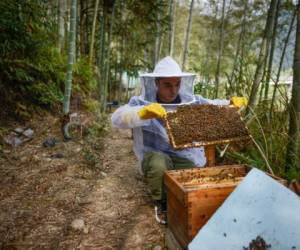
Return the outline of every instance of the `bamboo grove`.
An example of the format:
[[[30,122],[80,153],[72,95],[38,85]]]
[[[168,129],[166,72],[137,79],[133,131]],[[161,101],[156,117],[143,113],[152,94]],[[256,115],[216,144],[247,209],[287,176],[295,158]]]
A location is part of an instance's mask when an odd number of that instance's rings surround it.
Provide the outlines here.
[[[300,114],[300,19],[299,2],[290,0],[241,0],[218,0],[196,1],[154,0],[148,1],[126,0],[2,0],[0,4],[0,55],[0,64],[1,118],[9,116],[25,119],[42,108],[67,113],[74,111],[73,100],[80,99],[86,108],[93,108],[105,112],[107,102],[117,101],[121,103],[126,102],[138,85],[131,86],[131,82],[137,82],[139,73],[152,70],[156,62],[164,56],[171,55],[179,62],[184,70],[197,73],[195,89],[197,93],[209,98],[228,98],[233,95],[246,96],[250,100],[245,114],[246,120],[254,139],[260,148],[260,152],[252,145],[246,145],[237,153],[229,151],[227,157],[245,163],[258,165],[265,169],[269,164],[275,173],[292,178],[299,178],[300,168],[299,136]]]

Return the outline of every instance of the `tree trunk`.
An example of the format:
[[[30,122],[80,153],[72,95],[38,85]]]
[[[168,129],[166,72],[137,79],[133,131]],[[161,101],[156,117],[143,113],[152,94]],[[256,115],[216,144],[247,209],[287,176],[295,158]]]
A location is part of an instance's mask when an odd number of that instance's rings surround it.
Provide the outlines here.
[[[71,5],[70,29],[69,34],[69,38],[68,47],[69,45],[68,54],[68,61],[66,78],[65,89],[63,105],[63,111],[64,115],[69,113],[70,100],[72,85],[72,73],[73,65],[75,57],[76,39],[76,30],[77,4],[77,0],[72,0]]]
[[[78,36],[78,40],[79,48],[81,48],[77,51],[80,52],[80,55],[86,55],[88,50],[88,40],[87,33],[86,29],[89,27],[85,24],[87,24],[88,8],[88,1],[86,0],[80,0],[80,4],[78,4],[78,20],[79,25]]]
[[[155,20],[156,27],[155,40],[154,49],[154,61],[153,63],[155,66],[159,59],[159,55],[161,39],[160,35],[161,31],[160,22],[160,11],[158,10],[156,14],[156,22]],[[158,6],[159,9],[160,2],[159,0],[155,2]]]
[[[106,61],[104,65],[105,66],[104,81],[104,95],[102,107],[103,107],[102,112],[104,112],[106,107],[108,92],[109,77],[110,69],[110,54],[111,40],[114,22],[115,9],[117,4],[118,0],[115,0],[115,1],[112,7],[112,12],[110,20],[110,24],[108,36],[107,46],[107,50],[105,54]]]
[[[102,15],[100,18],[100,30],[99,53],[97,65],[98,66],[99,74],[98,84],[100,103],[100,109],[101,111],[103,109],[102,105],[104,101],[103,102],[104,96],[104,74],[105,70],[104,72],[105,65],[104,67],[104,62],[105,54],[104,56],[105,51],[105,47],[106,35],[105,29],[106,19],[106,12],[103,8],[102,10]]]
[[[170,20],[169,21],[169,49],[168,51],[170,56],[172,57],[174,49],[174,45],[175,29],[175,22],[176,4],[175,0],[170,0],[169,13]]]
[[[90,5],[90,1],[86,1],[86,8],[85,25],[85,31],[84,35],[85,41],[85,47],[86,49],[85,54],[88,55],[89,55],[90,36],[89,37],[90,33],[90,29],[91,25],[89,12],[90,8],[89,3]]]
[[[278,0],[271,0],[270,6],[268,11],[268,15],[264,31],[264,35],[263,37],[259,55],[256,68],[255,74],[253,82],[249,99],[249,103],[247,109],[247,114],[249,111],[251,107],[253,109],[256,103],[256,99],[258,90],[262,79],[267,53],[269,48],[269,44],[271,40],[272,36],[272,27],[274,26],[274,22],[277,3]]]
[[[126,42],[125,38],[123,34],[122,33],[120,38],[119,45],[120,43],[119,57],[119,77],[118,82],[119,80],[118,95],[118,101],[121,102],[123,98],[122,92],[123,92],[122,78],[123,72],[124,50]],[[120,7],[121,9],[125,9],[125,4],[124,2],[120,2]],[[121,16],[120,19],[123,20],[124,16],[123,17],[123,12],[121,12]]]
[[[131,78],[132,77],[128,76],[127,83],[126,96],[126,101],[128,101],[129,97],[129,90]]]
[[[161,57],[161,53],[163,48],[164,37],[165,36],[161,33],[159,41],[159,45],[158,48],[159,48],[158,53],[158,59],[162,58]]]
[[[299,164],[300,157],[299,156],[300,152],[299,148],[300,142],[300,0],[297,6],[297,26],[295,48],[294,56],[293,75],[293,81],[292,96],[290,104],[290,111],[289,136],[289,142],[287,147],[286,168],[287,172],[294,167],[300,169]]]
[[[244,91],[245,86],[242,85],[243,81],[244,73],[245,73],[244,68],[244,64],[245,52],[247,49],[246,44],[247,46],[247,42],[245,39],[241,39],[243,40],[241,44],[240,54],[239,58],[238,67],[238,76],[236,77],[235,88],[235,92],[237,96],[240,96],[245,94],[245,89]],[[246,1],[245,6],[245,15],[247,15],[247,16],[245,19],[244,32],[243,36],[244,38],[247,37],[248,34],[247,29],[247,18],[248,16],[249,18],[248,11],[249,2],[248,0],[244,0]],[[248,83],[244,83],[246,86],[247,84]]]
[[[81,54],[81,43],[82,45],[81,36],[81,19],[82,21],[81,5],[79,1],[78,0],[77,7],[77,24],[76,31],[77,29],[76,36],[77,36],[76,39],[77,43],[76,44],[76,52],[74,61],[75,63],[77,59],[75,58],[80,58]]]
[[[186,70],[185,69],[186,62],[188,57],[188,49],[190,33],[192,24],[192,15],[194,3],[194,0],[191,0],[189,11],[189,14],[187,26],[185,36],[184,48],[183,53],[182,67],[182,71]]]
[[[292,33],[294,21],[295,21],[296,13],[297,12],[295,8],[295,10],[289,27],[288,33],[284,42],[284,45],[280,59],[279,66],[277,71],[276,80],[275,80],[273,93],[270,108],[270,117],[271,117],[274,106],[275,99],[278,85],[280,76],[281,70],[283,63],[286,51],[291,33]]]
[[[245,44],[242,44],[241,53],[239,60],[239,73],[237,79],[236,85],[235,88],[235,92],[237,96],[239,96],[243,94],[243,92],[241,90],[243,87],[241,83],[243,82],[244,70],[244,62],[245,48]]]
[[[224,37],[224,27],[225,21],[224,23],[225,15],[225,4],[226,4],[225,0],[223,0],[222,12],[221,23],[219,41],[218,52],[218,56],[216,72],[215,77],[215,98],[219,97],[218,96],[219,84],[219,78],[221,62],[221,59],[223,51]]]
[[[269,57],[268,68],[266,73],[265,90],[264,95],[264,99],[266,100],[268,99],[269,87],[270,80],[271,78],[273,61],[274,53],[276,45],[276,41],[277,29],[278,20],[280,5],[281,0],[278,0],[277,4],[275,17],[273,31],[271,46],[270,51]]]
[[[270,49],[268,49],[265,59],[264,64],[263,62],[264,68],[261,81],[262,84],[260,86],[259,99],[258,103],[262,103],[261,102],[263,98],[263,95],[266,83],[266,79],[267,67],[268,66],[267,62],[270,56]]]
[[[65,45],[65,24],[66,6],[66,0],[59,0],[58,13],[58,48],[61,54],[63,52]]]
[[[241,25],[241,29],[240,33],[236,50],[234,58],[233,68],[229,79],[230,90],[230,94],[233,94],[236,89],[236,84],[233,83],[234,74],[238,65],[240,52],[241,50],[241,45],[243,41],[245,34],[246,19],[247,15],[248,7],[248,0],[244,0],[244,4],[243,19]]]
[[[209,24],[211,25],[208,36],[203,39],[206,39],[205,45],[206,44],[205,48],[205,52],[206,54],[205,59],[203,63],[202,70],[202,74],[204,77],[206,85],[207,84],[209,84],[211,78],[210,75],[210,71],[209,69],[211,60],[215,61],[214,60],[211,55],[212,55],[214,50],[213,51],[212,45],[214,40],[215,32],[216,29],[215,28],[213,25],[214,21]],[[218,15],[218,4],[215,4],[215,14],[213,19],[216,20]]]
[[[94,13],[92,29],[91,38],[90,48],[89,57],[89,63],[92,64],[93,60],[94,44],[95,33],[97,17],[98,13],[99,0],[96,0],[95,2]]]

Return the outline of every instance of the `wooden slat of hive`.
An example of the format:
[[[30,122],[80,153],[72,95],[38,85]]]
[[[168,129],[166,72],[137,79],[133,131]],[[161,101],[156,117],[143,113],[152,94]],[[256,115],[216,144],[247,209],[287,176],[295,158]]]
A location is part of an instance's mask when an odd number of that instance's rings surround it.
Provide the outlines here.
[[[189,242],[188,231],[188,217],[187,219],[188,214],[188,210],[186,206],[186,203],[182,203],[177,199],[176,195],[172,191],[168,191],[167,200],[167,206],[168,212],[167,210],[168,227],[169,227],[179,243],[183,248],[185,248]]]
[[[239,183],[233,182],[226,185],[218,187],[220,188],[214,187],[209,187],[203,192],[196,190],[188,193],[188,201],[191,205],[188,211],[189,213],[188,217],[189,223],[188,221],[189,228],[188,233],[188,237],[190,241],[192,240],[202,226],[204,226],[206,223],[219,207],[223,204],[224,200],[228,197],[238,184]]]
[[[300,183],[298,181],[294,180],[289,184],[289,189],[296,193],[299,197],[300,195]]]

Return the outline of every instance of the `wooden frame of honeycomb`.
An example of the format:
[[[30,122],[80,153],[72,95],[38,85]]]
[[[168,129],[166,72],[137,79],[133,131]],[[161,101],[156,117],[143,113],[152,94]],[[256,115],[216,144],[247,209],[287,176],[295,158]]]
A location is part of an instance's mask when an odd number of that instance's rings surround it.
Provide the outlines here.
[[[248,130],[242,119],[240,115],[235,114],[235,117],[238,117],[239,121],[235,122],[241,127],[239,129],[244,129],[244,132],[246,135],[223,139],[219,139],[203,141],[193,141],[191,136],[191,138],[190,142],[184,143],[178,143],[175,137],[176,137],[174,130],[172,126],[172,122],[170,121],[170,117],[174,114],[178,114],[178,110],[174,111],[172,111],[167,113],[167,115],[164,119],[164,121],[166,128],[170,141],[171,144],[174,149],[181,149],[193,147],[198,147],[211,145],[222,144],[226,144],[232,142],[239,141],[248,140],[251,138],[249,134]],[[178,109],[183,109],[186,107],[186,111],[192,111],[188,113],[187,112],[187,117],[193,112],[193,108],[197,108],[202,107],[208,108],[212,107],[216,110],[220,109],[220,115],[222,115],[221,111],[233,112],[237,112],[235,108],[232,108],[227,106],[205,105],[190,105],[188,106],[183,106]],[[228,121],[227,124],[229,124]],[[240,126],[242,126],[243,123],[243,127]]]

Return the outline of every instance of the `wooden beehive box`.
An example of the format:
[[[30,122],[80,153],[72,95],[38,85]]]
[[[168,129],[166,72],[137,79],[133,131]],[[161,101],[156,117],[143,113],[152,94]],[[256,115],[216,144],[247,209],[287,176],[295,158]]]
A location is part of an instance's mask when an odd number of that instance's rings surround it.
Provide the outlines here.
[[[222,166],[203,168],[197,168],[181,170],[175,170],[167,171],[164,176],[164,181],[167,191],[168,226],[172,232],[179,244],[185,249],[190,241],[192,240],[199,230],[209,219],[216,210],[221,206],[223,202],[243,179],[246,174],[250,171],[250,167],[243,165],[232,165],[228,166]],[[271,176],[274,178],[280,180],[279,178]]]

